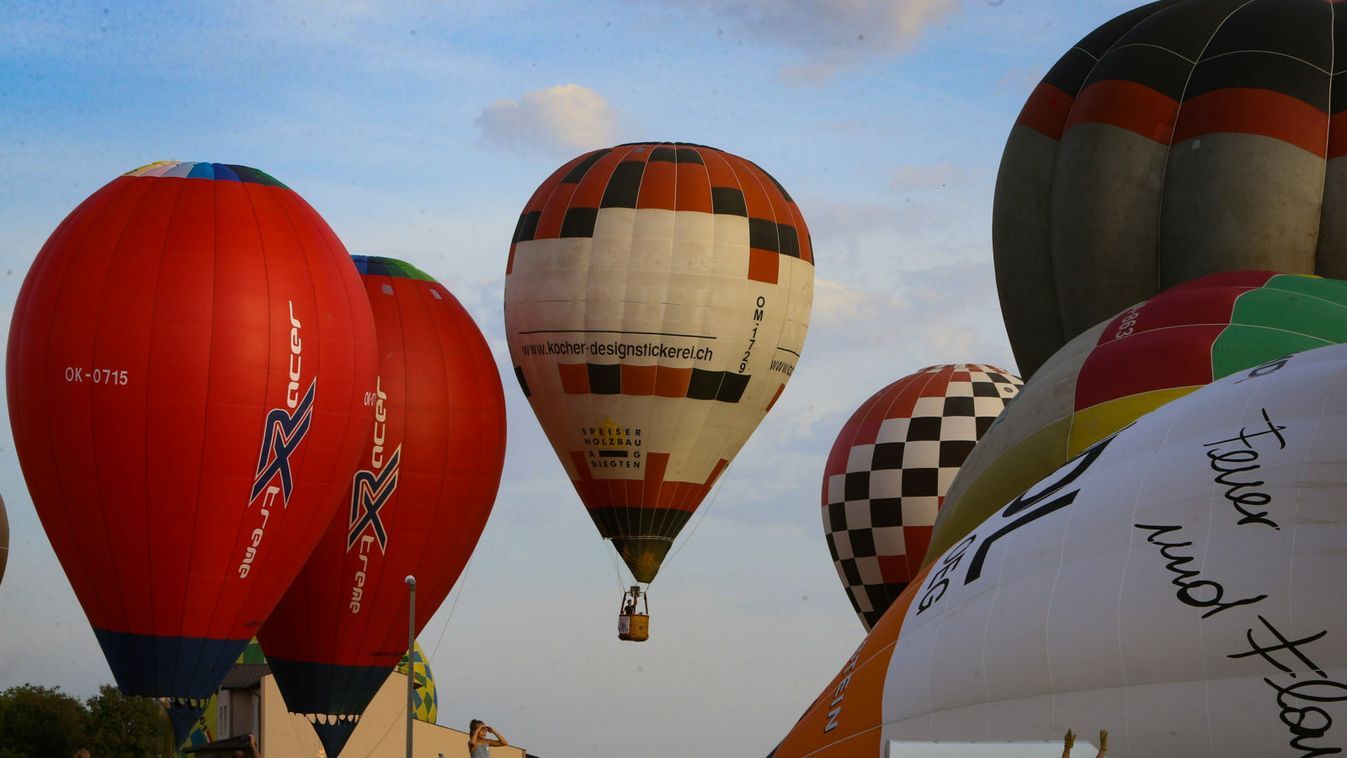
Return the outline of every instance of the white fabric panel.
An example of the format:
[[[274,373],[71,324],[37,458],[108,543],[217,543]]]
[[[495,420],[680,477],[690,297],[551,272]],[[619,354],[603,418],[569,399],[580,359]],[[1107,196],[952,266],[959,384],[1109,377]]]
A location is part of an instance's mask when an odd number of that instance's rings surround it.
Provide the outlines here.
[[[1332,346],[1292,356],[1280,370],[1229,377],[1155,411],[1046,478],[938,559],[904,618],[888,669],[882,706],[885,741],[1026,741],[1074,729],[1083,734],[1109,729],[1111,757],[1269,756],[1336,752],[1347,743],[1347,610],[1342,588],[1347,561],[1347,346]],[[1221,475],[1220,467],[1247,469]]]
[[[797,358],[776,348],[801,352],[812,299],[813,265],[798,259],[780,255],[779,283],[774,285],[748,279],[748,219],[739,216],[655,209],[603,208],[597,212],[593,238],[551,238],[519,242],[506,287],[506,321],[512,361],[523,370],[535,412],[572,478],[570,451],[591,450],[582,431],[609,421],[622,428],[641,429],[641,453],[671,453],[665,480],[704,483],[721,459],[731,460],[758,424],[788,375],[772,367],[778,359],[792,368]],[[739,403],[652,396],[564,394],[556,365],[588,363],[723,370],[752,376]],[[556,355],[532,355],[523,346],[546,346],[547,342],[636,346],[656,341],[673,348],[704,348],[711,352],[710,359],[594,355],[588,350]],[[642,466],[591,469],[593,478],[641,479]],[[764,299],[761,321],[754,321],[759,296]]]

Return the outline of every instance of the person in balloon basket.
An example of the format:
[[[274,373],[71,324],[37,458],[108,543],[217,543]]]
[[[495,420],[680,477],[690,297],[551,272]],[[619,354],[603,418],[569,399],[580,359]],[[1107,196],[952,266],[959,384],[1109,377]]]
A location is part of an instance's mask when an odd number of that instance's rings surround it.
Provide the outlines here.
[[[489,747],[509,747],[508,742],[497,730],[487,725],[482,720],[473,719],[470,723],[468,746],[470,758],[489,758]]]
[[[1064,738],[1064,749],[1062,754],[1062,758],[1071,758],[1071,752],[1074,745],[1075,737],[1074,732],[1069,729]],[[1100,730],[1099,735],[1099,749],[1095,758],[1106,758],[1107,750],[1108,733],[1107,730]]]

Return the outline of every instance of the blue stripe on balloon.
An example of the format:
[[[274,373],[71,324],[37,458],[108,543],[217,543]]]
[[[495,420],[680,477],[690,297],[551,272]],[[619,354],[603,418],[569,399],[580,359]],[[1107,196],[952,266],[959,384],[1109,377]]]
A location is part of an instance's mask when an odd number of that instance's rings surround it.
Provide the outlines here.
[[[215,692],[235,661],[249,642],[248,638],[231,640],[169,636],[157,636],[109,631],[95,628],[94,632],[121,690],[126,694],[153,697],[208,698]]]
[[[356,716],[361,714],[393,670],[394,666],[359,666],[330,664],[279,659],[269,655],[268,662],[288,708],[292,713]]]

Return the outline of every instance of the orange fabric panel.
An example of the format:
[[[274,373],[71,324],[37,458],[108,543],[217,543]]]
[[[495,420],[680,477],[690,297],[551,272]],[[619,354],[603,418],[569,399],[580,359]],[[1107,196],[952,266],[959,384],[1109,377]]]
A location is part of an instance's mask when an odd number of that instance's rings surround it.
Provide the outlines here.
[[[556,189],[545,202],[538,225],[533,239],[550,239],[559,237],[566,211],[570,207],[577,185],[573,184],[559,184]]]
[[[642,178],[636,205],[637,209],[645,209],[649,208],[671,210],[675,210],[675,195],[677,167],[675,163],[662,161],[648,161]]]
[[[783,382],[775,392],[767,405],[767,411],[771,410],[783,393],[785,385]]]
[[[949,382],[952,381],[953,367],[952,365],[924,375],[927,379],[920,384],[919,397],[943,397],[947,394]]]
[[[587,364],[557,364],[563,390],[567,394],[588,394],[590,390]]]
[[[527,213],[542,210],[547,200],[560,184],[562,179],[577,165],[590,155],[592,153],[586,153],[579,156],[566,163],[551,175],[537,188],[525,206],[523,213]]]
[[[655,394],[662,397],[670,397],[679,398],[686,397],[690,383],[692,368],[673,368],[665,366],[657,366]]]
[[[707,490],[718,480],[718,478],[728,465],[728,460],[724,459],[720,459],[709,476],[704,485]]]
[[[774,252],[750,247],[749,256],[748,278],[752,280],[772,284],[777,284],[779,277],[780,255]]]
[[[707,169],[703,164],[691,163],[677,163],[675,206],[675,210],[711,213],[713,209],[710,189],[711,183]],[[705,161],[705,152],[699,151]]]
[[[711,187],[727,187],[740,189],[740,182],[728,159],[725,154],[712,150],[700,150],[699,153],[703,158],[710,180]]]
[[[625,395],[646,396],[655,394],[656,380],[658,367],[654,365],[646,366],[641,366],[625,364],[620,364],[620,375],[621,393]]]
[[[784,220],[777,217],[774,211],[773,205],[764,184],[770,185],[770,180],[761,175],[749,164],[741,159],[730,158],[731,165],[738,178],[738,184],[744,195],[745,203],[749,217],[771,220],[777,222]]]
[[[595,162],[578,184],[570,203],[570,207],[599,208],[605,190],[617,165],[631,153],[633,146],[616,148]]]

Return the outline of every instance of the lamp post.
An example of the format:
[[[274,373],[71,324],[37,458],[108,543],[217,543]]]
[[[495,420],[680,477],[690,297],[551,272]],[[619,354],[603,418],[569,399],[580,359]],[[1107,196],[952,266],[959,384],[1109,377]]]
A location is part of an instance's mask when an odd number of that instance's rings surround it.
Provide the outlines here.
[[[409,588],[409,616],[407,658],[407,688],[406,711],[406,758],[412,758],[413,750],[414,679],[414,664],[413,655],[415,643],[415,606],[416,578],[412,575],[408,575],[405,581]]]

